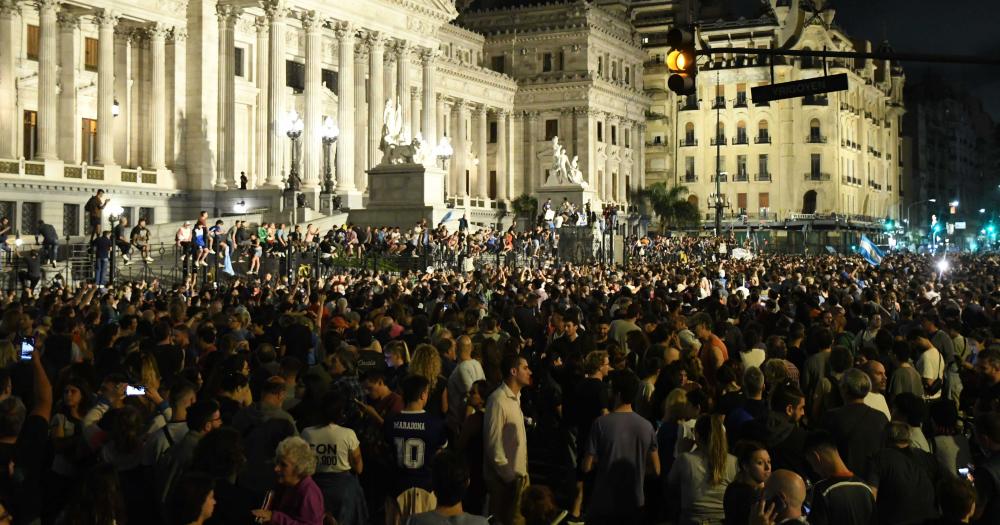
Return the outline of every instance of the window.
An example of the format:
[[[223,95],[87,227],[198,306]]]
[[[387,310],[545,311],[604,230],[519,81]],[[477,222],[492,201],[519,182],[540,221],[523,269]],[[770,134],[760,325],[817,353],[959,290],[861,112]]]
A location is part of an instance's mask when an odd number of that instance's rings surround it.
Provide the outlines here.
[[[624,69],[624,80],[626,85],[631,85],[631,68],[627,66]]]
[[[505,56],[501,55],[491,57],[491,68],[492,70],[500,73],[504,73],[505,69]]]
[[[63,236],[75,236],[80,234],[80,204],[67,204],[63,203]]]
[[[766,120],[761,120],[758,125],[758,136],[756,142],[760,144],[761,143],[771,143],[768,128],[768,124]]]
[[[810,125],[809,142],[814,143],[819,143],[824,142],[821,136],[821,132],[820,123],[818,119],[812,119]]]
[[[296,94],[304,92],[305,84],[305,64],[290,60],[285,60],[286,74],[286,87],[291,87]]]
[[[725,126],[721,121],[717,125],[716,133],[711,143],[713,145],[726,144],[725,133]]]
[[[597,69],[597,73],[598,77],[602,76],[603,74],[603,57],[598,56]]]
[[[148,224],[154,224],[155,222],[154,212],[154,208],[150,207],[139,207],[139,218],[145,218]]]
[[[760,154],[758,157],[758,180],[766,181],[771,179],[770,178],[768,162],[768,154]]]
[[[713,109],[726,107],[725,92],[725,86],[720,84],[716,86],[715,100],[713,104]]]
[[[29,235],[36,235],[38,232],[38,222],[41,217],[41,202],[21,202],[21,233]]]
[[[744,121],[739,121],[737,125],[737,132],[735,144],[747,144],[747,138],[746,125]]]
[[[553,71],[553,57],[552,53],[544,53],[542,59],[542,72],[548,72]]]
[[[769,192],[763,192],[758,194],[758,207],[762,209],[769,209]]]
[[[624,133],[624,144],[626,148],[630,148],[630,130],[625,128]]]
[[[811,164],[810,162],[811,170],[811,175],[814,177],[819,177],[821,170],[821,154],[811,154]]]
[[[737,177],[745,180],[747,176],[747,165],[746,167],[747,159],[747,155],[737,155]]]
[[[737,193],[737,207],[741,214],[746,212],[747,206],[747,193]]]
[[[491,199],[496,199],[497,195],[497,170],[490,170],[489,174],[488,197]]]
[[[612,81],[616,81],[618,76],[618,66],[617,62],[613,62],[612,64],[611,73],[611,79]]]
[[[735,107],[747,107],[746,84],[744,83],[739,83],[737,86],[737,94],[736,98]]]
[[[694,157],[685,157],[685,181],[689,182],[693,182],[696,180],[695,167],[695,161]]]
[[[82,121],[81,147],[82,161],[92,166],[95,162],[97,139],[97,120],[93,119],[83,118]]]
[[[611,128],[611,144],[613,145],[617,145],[617,126],[612,125]]]
[[[234,50],[234,76],[239,77],[245,77],[245,71],[244,62],[245,52],[244,48],[236,47]]]
[[[683,145],[690,146],[696,145],[695,133],[695,129],[694,124],[689,122],[685,126],[685,136],[683,141]]]
[[[35,111],[25,110],[23,116],[24,120],[23,125],[23,155],[26,160],[34,159],[37,147],[38,134],[37,127],[37,114]]]
[[[550,119],[545,121],[545,140],[550,141],[559,134],[559,121],[556,119]]]
[[[601,122],[597,122],[597,141],[599,142],[603,142],[603,123]]]
[[[96,72],[98,68],[99,40],[95,38],[86,37],[84,43],[84,63],[86,71]]]
[[[497,143],[498,139],[498,123],[495,121],[489,123],[488,137],[488,141],[491,145]]]
[[[329,90],[335,94],[338,92],[338,72],[326,69],[322,69],[321,74],[321,81],[326,87]],[[259,78],[258,81],[264,81],[264,78]]]
[[[29,24],[27,27],[27,36],[26,46],[28,59],[37,61],[39,57],[39,47],[40,33],[39,26]]]

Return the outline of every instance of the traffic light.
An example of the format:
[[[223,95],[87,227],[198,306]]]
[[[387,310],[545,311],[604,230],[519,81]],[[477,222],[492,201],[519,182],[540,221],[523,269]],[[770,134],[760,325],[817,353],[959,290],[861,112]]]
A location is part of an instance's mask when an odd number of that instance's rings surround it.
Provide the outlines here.
[[[995,233],[996,231],[996,227],[991,223],[989,223],[986,228],[986,230],[987,234],[991,235]]]
[[[693,95],[695,91],[695,80],[697,73],[695,42],[695,35],[693,27],[675,27],[667,33],[667,44],[672,48],[667,57],[667,65],[671,73],[667,83],[669,89],[680,95]]]
[[[886,231],[893,231],[895,227],[894,223],[892,219],[887,217],[884,222],[884,227]]]

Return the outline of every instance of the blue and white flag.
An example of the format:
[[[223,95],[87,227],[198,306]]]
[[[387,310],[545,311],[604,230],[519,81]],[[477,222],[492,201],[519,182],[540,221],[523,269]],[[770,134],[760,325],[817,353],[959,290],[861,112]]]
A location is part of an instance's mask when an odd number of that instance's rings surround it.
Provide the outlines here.
[[[449,210],[445,215],[439,222],[439,225],[444,224],[452,220],[453,210]]]
[[[859,245],[859,250],[863,258],[870,264],[874,266],[878,266],[884,258],[884,254],[866,235],[862,235]]]

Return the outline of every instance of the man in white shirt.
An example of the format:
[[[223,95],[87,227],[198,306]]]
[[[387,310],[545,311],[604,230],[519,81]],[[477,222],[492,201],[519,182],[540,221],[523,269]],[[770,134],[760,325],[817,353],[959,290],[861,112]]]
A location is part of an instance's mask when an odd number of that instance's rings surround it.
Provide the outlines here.
[[[908,338],[911,345],[915,346],[920,353],[915,367],[920,374],[924,384],[925,398],[929,400],[940,398],[942,393],[945,368],[945,362],[942,355],[923,334],[921,330],[914,330],[919,333],[911,332]]]
[[[527,445],[524,418],[520,405],[520,393],[522,388],[530,384],[531,372],[525,358],[511,353],[504,356],[501,368],[504,372],[504,383],[491,394],[487,402],[484,424],[484,478],[489,495],[489,511],[504,525],[513,525],[518,495],[527,485]]]
[[[472,357],[473,344],[471,339],[467,336],[460,336],[457,342],[458,351],[457,356],[458,363],[448,380],[447,391],[449,396],[447,422],[450,429],[457,435],[465,416],[467,396],[472,384],[479,380],[485,379],[484,371],[480,362]]]
[[[886,415],[887,419],[891,420],[891,414],[886,400],[884,395],[887,385],[887,377],[884,365],[878,361],[870,360],[863,365],[862,369],[869,377],[872,384],[872,388],[868,395],[864,398],[864,403],[870,407],[880,411]]]

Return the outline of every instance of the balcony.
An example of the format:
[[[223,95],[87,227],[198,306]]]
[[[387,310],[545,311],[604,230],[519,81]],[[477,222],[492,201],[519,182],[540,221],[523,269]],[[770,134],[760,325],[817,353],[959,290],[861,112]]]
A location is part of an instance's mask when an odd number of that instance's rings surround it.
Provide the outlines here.
[[[758,144],[771,144],[771,137],[768,135],[758,135],[755,139],[755,143]]]
[[[815,172],[806,172],[803,180],[810,181],[827,181],[831,180],[831,176],[829,173]]]
[[[726,145],[727,141],[726,137],[722,137],[716,136],[718,137],[713,137],[711,140],[711,145],[713,146],[722,145]]]
[[[812,134],[812,133],[807,136],[806,142],[816,144],[825,144],[827,141],[827,137],[817,134]]]
[[[734,181],[737,182],[747,182],[749,179],[748,174],[745,172],[739,172],[734,175]]]
[[[754,180],[758,182],[771,182],[772,180],[772,175],[768,172],[763,172],[756,175]]]
[[[699,145],[697,139],[690,137],[681,138],[679,142],[681,147],[695,146]]]
[[[728,175],[723,173],[724,174],[719,174],[717,175],[713,174],[710,179],[711,182],[727,182]]]
[[[739,135],[733,138],[732,144],[737,145],[747,145],[748,143],[748,138],[745,134],[741,136]]]
[[[686,172],[683,178],[683,182],[688,183],[694,183],[698,181],[698,178],[696,174],[690,172]]]
[[[734,108],[747,108],[747,98],[745,92],[743,93],[739,93],[734,104]]]
[[[716,96],[713,101],[712,109],[726,109],[726,102],[725,97]]]
[[[827,106],[830,100],[825,96],[807,96],[802,98],[802,105],[813,106]]]

